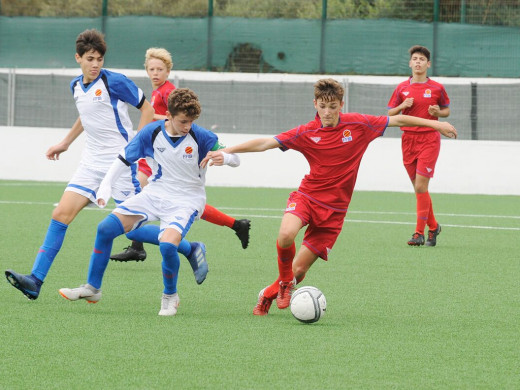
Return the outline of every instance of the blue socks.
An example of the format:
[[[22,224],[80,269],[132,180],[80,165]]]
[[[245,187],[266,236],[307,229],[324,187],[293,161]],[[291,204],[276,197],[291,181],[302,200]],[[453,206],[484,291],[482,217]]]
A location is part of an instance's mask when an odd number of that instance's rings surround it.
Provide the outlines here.
[[[178,250],[177,246],[173,244],[165,242],[161,242],[159,245],[160,250],[163,257],[162,266],[164,289],[164,294],[173,294],[177,292],[177,286],[178,274],[180,266],[180,260],[177,252]]]
[[[158,237],[160,232],[160,229],[158,225],[149,224],[141,227],[126,234],[126,237],[133,241],[142,242],[157,245],[159,245],[159,241]],[[178,247],[178,251],[186,257],[190,255],[192,249],[189,241],[182,239]]]
[[[53,262],[63,243],[68,225],[62,223],[52,219],[48,228],[48,230],[42,246],[41,246],[33,264],[33,268],[31,272],[32,276],[38,279],[42,283],[46,277],[49,270]]]
[[[102,281],[104,273],[108,264],[113,242],[116,237],[124,233],[124,228],[120,220],[113,214],[109,214],[104,220],[100,222],[97,229],[97,233],[93,251],[90,261],[87,281],[90,285],[98,289],[101,288]]]

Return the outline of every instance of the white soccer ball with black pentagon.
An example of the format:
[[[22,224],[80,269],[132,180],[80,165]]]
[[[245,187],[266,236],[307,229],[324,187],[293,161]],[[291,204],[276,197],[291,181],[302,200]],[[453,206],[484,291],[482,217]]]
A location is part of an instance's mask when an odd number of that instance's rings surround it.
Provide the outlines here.
[[[290,308],[293,315],[296,319],[304,323],[312,323],[316,322],[325,314],[326,308],[326,299],[323,293],[318,288],[309,286],[299,288],[293,292],[290,302]]]

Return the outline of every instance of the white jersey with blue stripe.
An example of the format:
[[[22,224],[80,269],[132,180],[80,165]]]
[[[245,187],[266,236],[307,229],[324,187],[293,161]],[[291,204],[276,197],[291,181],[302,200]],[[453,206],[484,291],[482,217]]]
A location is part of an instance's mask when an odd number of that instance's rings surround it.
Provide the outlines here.
[[[165,119],[147,124],[126,147],[120,156],[128,165],[144,157],[151,157],[155,163],[151,165],[153,172],[148,184],[143,191],[151,191],[155,194],[165,198],[174,199],[179,202],[198,203],[203,208],[206,200],[205,187],[205,180],[206,168],[200,168],[200,162],[218,143],[218,137],[212,132],[193,123],[190,131],[187,135],[180,137],[174,142],[166,131],[165,126]]]
[[[76,77],[70,85],[79,114],[82,125],[86,134],[86,144],[82,157],[81,164],[99,170],[106,171],[120,152],[134,136],[133,126],[128,111],[128,104],[140,109],[145,100],[145,97],[142,90],[135,85],[135,83],[122,74],[102,69],[99,76],[86,87],[82,82],[83,76]]]

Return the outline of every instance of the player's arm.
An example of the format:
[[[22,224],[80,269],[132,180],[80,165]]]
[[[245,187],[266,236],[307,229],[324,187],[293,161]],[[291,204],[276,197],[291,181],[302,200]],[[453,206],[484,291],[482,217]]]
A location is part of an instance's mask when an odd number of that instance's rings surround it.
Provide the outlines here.
[[[412,98],[407,98],[399,105],[397,107],[391,108],[388,111],[388,115],[390,116],[394,116],[400,114],[402,110],[412,107],[414,99]]]
[[[114,161],[104,177],[96,194],[96,202],[99,207],[104,208],[110,199],[111,195],[112,188],[114,183],[125,171],[130,169],[131,164],[120,154]]]
[[[210,165],[223,165],[223,157],[222,153],[229,153],[227,154],[254,152],[262,152],[267,150],[277,148],[281,146],[275,138],[258,138],[236,145],[228,147],[215,151],[210,151],[206,156],[201,162],[201,167],[205,167],[210,159],[211,161]]]
[[[439,117],[448,117],[450,114],[450,108],[448,107],[441,107],[437,105],[430,105],[428,109],[428,113],[432,116]]]
[[[143,100],[145,101],[139,109],[141,111],[141,115],[137,130],[138,131],[144,127],[147,124],[153,121],[155,112],[153,107],[147,100]]]
[[[59,160],[60,153],[67,151],[69,147],[76,138],[82,133],[84,129],[81,122],[79,116],[63,140],[59,143],[50,147],[46,153],[46,157],[50,160]]]
[[[438,131],[443,135],[449,138],[457,138],[457,132],[453,125],[447,122],[441,122],[437,120],[431,120],[413,116],[405,115],[397,115],[393,116],[389,116],[388,127],[401,127],[405,126],[407,127],[411,126],[428,127],[432,128]]]

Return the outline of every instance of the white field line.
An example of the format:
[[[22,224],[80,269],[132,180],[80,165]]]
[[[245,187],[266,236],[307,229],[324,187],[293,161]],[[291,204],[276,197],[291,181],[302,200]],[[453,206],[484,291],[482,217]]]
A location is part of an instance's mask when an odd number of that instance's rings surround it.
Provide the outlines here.
[[[283,209],[267,208],[246,208],[224,207],[216,207],[221,210],[240,211],[239,213],[233,212],[233,216],[238,217],[258,218],[281,219],[283,214]],[[392,221],[359,219],[353,219],[351,215],[361,215],[365,214],[376,215],[404,215],[406,216],[415,215],[414,213],[404,212],[367,211],[366,211],[349,211],[345,222],[373,224],[406,225],[415,225],[415,222]],[[458,228],[483,229],[486,230],[499,230],[520,231],[520,227],[489,226],[481,225],[448,224],[443,223],[442,226]],[[462,217],[500,219],[520,219],[520,216],[490,215],[468,214],[449,214],[435,213],[439,216]],[[16,201],[0,201],[0,204],[46,205],[51,205],[55,206],[58,204],[51,202],[38,202]],[[108,208],[102,209],[94,207],[88,207],[84,210],[95,211],[109,212],[114,209]],[[251,212],[276,212],[280,215],[251,214]]]

